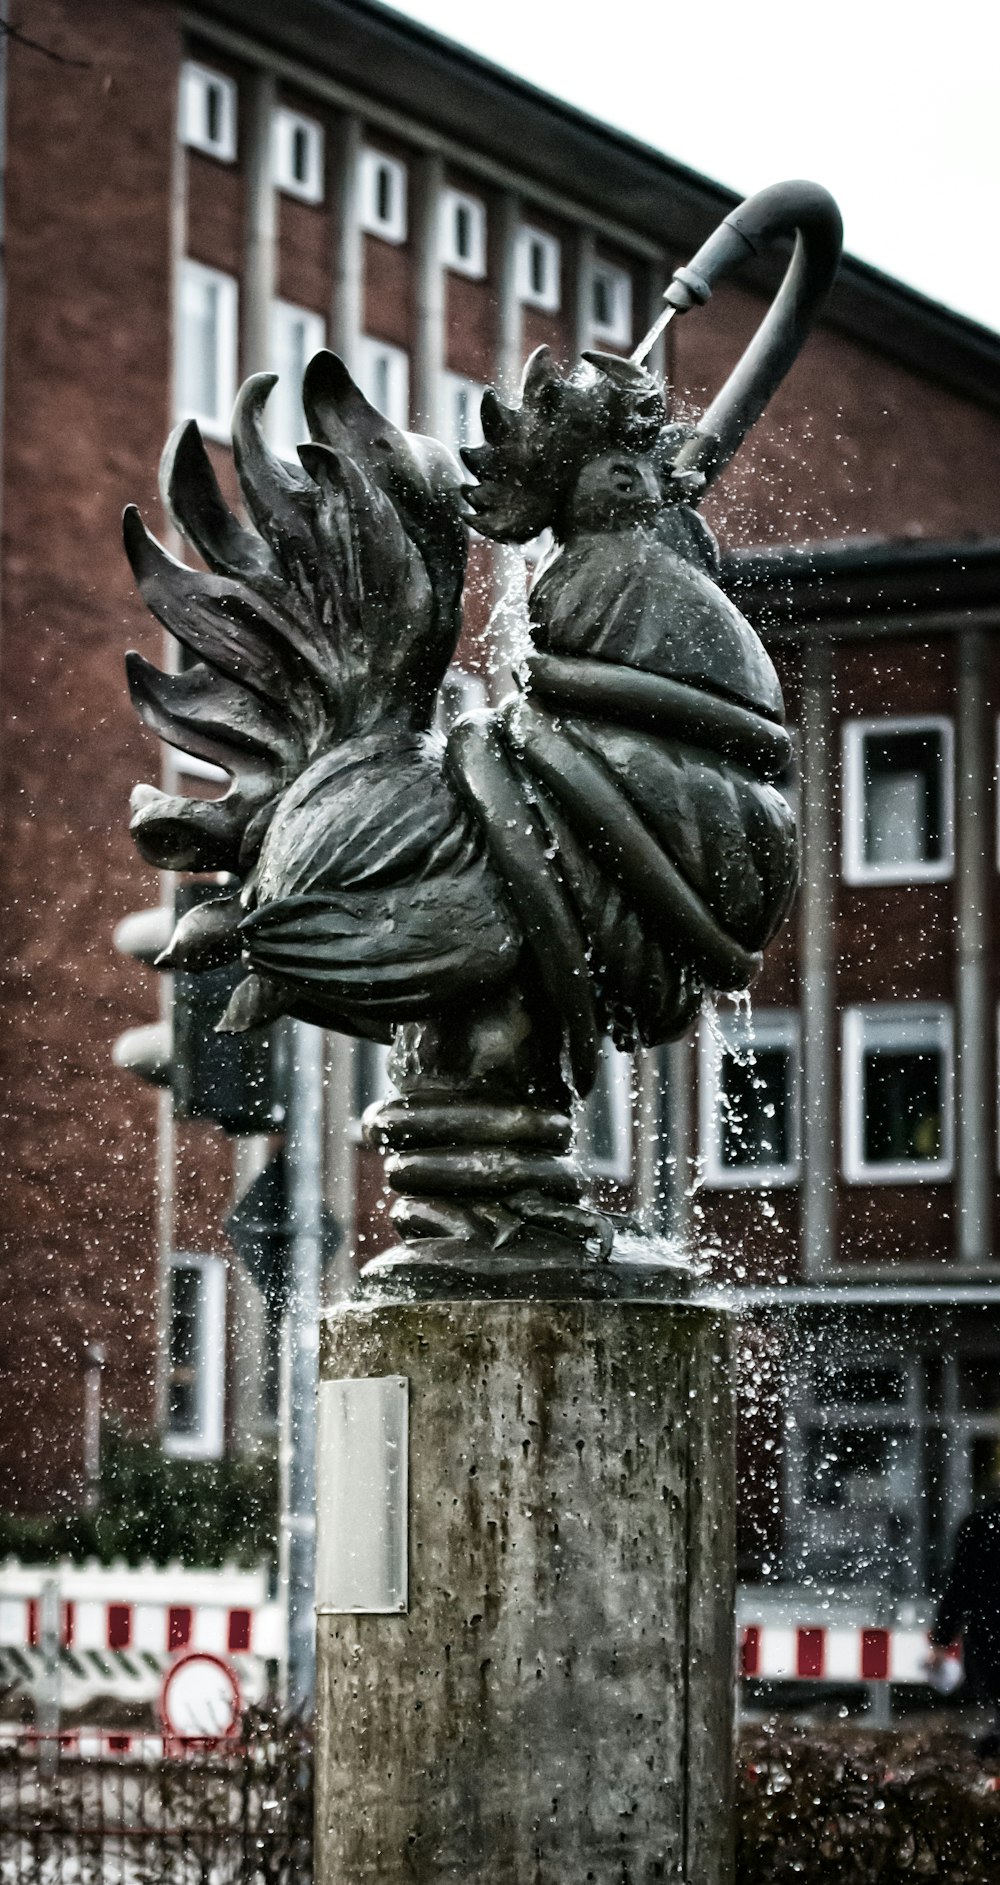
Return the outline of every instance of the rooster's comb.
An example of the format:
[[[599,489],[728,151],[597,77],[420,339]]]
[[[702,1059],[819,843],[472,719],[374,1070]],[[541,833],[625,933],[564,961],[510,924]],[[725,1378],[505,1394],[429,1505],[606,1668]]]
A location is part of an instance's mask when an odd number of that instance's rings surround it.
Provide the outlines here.
[[[525,542],[558,521],[582,466],[594,456],[617,447],[646,451],[654,445],[667,417],[663,389],[651,374],[626,359],[595,352],[584,353],[584,364],[564,376],[546,347],[539,347],[528,360],[522,376],[519,405],[506,406],[491,388],[483,396],[481,414],[485,444],[462,450],[463,461],[480,482],[464,488],[476,530],[499,541]]]

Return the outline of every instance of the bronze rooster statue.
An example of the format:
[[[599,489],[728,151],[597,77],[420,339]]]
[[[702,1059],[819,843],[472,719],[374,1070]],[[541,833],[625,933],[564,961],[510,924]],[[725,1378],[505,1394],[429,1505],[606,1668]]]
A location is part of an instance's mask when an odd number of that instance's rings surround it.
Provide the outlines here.
[[[178,924],[162,966],[195,971],[240,957],[247,970],[220,1025],[243,1030],[286,1014],[395,1045],[392,1068],[399,1093],[367,1125],[384,1150],[404,1239],[516,1248],[523,1231],[607,1249],[608,1226],[584,1205],[571,1150],[573,1101],[593,1086],[602,1035],[626,1050],[679,1037],[710,993],[746,989],[795,892],[795,832],[788,801],[775,786],[791,757],[777,677],[760,640],[717,584],[717,546],[693,505],[757,415],[776,351],[796,353],[840,252],[825,206],[797,202],[777,233],[798,231],[796,314],[801,332],[773,334],[752,384],[720,398],[699,429],[671,423],[662,385],[637,362],[592,353],[566,376],[542,348],[527,363],[517,406],[483,397],[484,446],[463,453],[475,485],[441,444],[398,431],[368,403],[338,358],[323,352],[308,365],[302,392],[310,439],[291,466],[266,443],[263,412],[274,378],[257,374],[241,389],[232,442],[247,524],[226,507],[195,424],[178,427],[162,461],[164,502],[210,573],[177,563],[128,510],[124,536],[137,583],[152,612],[195,661],[174,675],[127,656],[131,696],[142,719],[166,741],[224,768],[232,785],[210,802],[136,788],[131,829],[143,856],[163,869],[228,874],[233,893],[199,906]],[[524,542],[548,528],[553,542],[529,593],[530,642],[509,699],[440,733],[433,728],[438,694],[459,638],[468,524],[499,542]],[[712,280],[740,258],[758,199],[750,199],[667,290],[680,310],[706,298]],[[827,241],[819,262],[809,238],[810,214]]]

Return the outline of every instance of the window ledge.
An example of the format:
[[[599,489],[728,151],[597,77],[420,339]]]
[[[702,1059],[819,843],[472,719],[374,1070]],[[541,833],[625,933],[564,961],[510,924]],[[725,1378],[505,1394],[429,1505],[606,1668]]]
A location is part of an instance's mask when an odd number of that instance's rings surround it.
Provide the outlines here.
[[[776,1189],[790,1190],[801,1183],[801,1169],[797,1166],[793,1168],[777,1167],[758,1167],[751,1172],[741,1173],[730,1171],[705,1174],[702,1189],[715,1191],[760,1191]]]
[[[950,881],[954,876],[954,861],[950,858],[939,863],[923,865],[893,866],[845,866],[843,872],[843,882],[851,887],[882,886],[889,884],[918,886],[925,883]]]
[[[864,1187],[876,1185],[925,1185],[930,1183],[943,1184],[952,1181],[954,1177],[954,1165],[943,1161],[918,1165],[914,1163],[853,1168],[842,1173],[844,1182],[853,1187]]]

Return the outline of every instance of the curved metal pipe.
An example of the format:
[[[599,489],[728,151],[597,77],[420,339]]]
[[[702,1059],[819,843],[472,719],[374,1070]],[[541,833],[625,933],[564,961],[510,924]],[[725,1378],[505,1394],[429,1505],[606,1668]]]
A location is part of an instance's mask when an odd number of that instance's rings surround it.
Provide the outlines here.
[[[664,295],[668,312],[684,313],[708,300],[716,284],[779,239],[794,237],[794,251],[777,295],[748,347],[676,460],[676,472],[701,471],[708,486],[724,469],[786,375],[819,314],[835,278],[842,247],[842,220],[835,199],[821,185],[794,180],[769,186],[744,201],[718,227],[688,264],[677,269]],[[647,347],[648,336],[632,357],[639,361]]]

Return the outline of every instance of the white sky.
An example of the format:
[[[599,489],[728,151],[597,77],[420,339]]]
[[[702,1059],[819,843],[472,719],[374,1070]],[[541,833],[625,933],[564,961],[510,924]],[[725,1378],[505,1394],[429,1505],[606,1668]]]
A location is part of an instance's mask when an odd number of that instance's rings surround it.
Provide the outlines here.
[[[742,194],[787,177],[809,177],[832,190],[843,211],[850,252],[989,326],[1000,329],[1000,3],[996,0],[776,0],[605,0],[599,5],[560,0],[397,0],[396,9]]]

